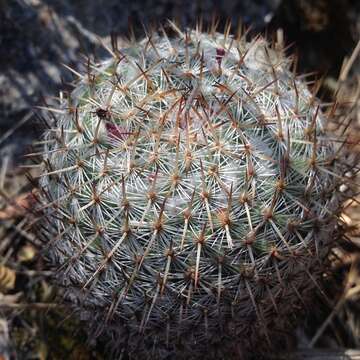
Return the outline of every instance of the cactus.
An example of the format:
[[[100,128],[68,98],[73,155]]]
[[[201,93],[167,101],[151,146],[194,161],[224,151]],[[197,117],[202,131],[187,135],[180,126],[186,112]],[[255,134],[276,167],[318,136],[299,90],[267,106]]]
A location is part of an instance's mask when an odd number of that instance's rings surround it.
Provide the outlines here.
[[[42,227],[42,235],[46,240],[48,261],[58,269],[58,283],[65,287],[65,296],[98,333],[106,333],[116,353],[126,352],[130,358],[153,359],[179,358],[190,359],[207,357],[216,359],[249,358],[283,342],[283,334],[319,285],[325,259],[336,233],[336,215],[340,209],[343,166],[338,159],[338,147],[325,132],[326,115],[314,94],[310,92],[305,81],[293,73],[291,59],[285,56],[281,44],[271,44],[259,37],[247,42],[243,36],[193,30],[184,32],[172,25],[175,34],[155,33],[139,42],[134,41],[120,49],[113,43],[110,59],[89,66],[86,74],[80,74],[74,89],[67,98],[62,97],[60,107],[47,109],[52,113],[51,124],[42,141],[44,171],[40,177],[42,211],[49,224]]]

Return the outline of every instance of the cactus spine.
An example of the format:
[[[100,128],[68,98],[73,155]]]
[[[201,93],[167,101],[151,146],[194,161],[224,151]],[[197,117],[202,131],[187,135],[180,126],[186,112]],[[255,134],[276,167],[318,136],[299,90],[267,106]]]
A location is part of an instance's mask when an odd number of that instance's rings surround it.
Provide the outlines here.
[[[248,42],[242,37],[196,30],[184,32],[173,26],[177,35],[153,34],[142,41],[121,49],[114,46],[111,58],[94,66],[77,81],[75,89],[54,113],[55,121],[45,135],[43,158],[45,169],[40,180],[44,213],[50,224],[43,233],[47,237],[49,262],[60,268],[60,283],[66,287],[66,295],[84,315],[89,314],[97,328],[111,335],[113,344],[118,351],[126,351],[130,358],[201,358],[206,355],[217,359],[247,356],[275,344],[278,332],[283,331],[316,286],[335,226],[334,216],[338,211],[341,166],[336,159],[336,148],[324,131],[325,114],[307,85],[291,72],[291,60],[279,49],[260,38]]]

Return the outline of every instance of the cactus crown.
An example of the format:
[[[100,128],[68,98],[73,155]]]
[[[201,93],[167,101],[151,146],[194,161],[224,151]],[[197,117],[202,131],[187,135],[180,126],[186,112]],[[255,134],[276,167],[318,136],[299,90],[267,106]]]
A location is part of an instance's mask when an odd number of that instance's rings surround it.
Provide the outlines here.
[[[329,231],[333,231],[333,214],[337,211],[338,173],[335,149],[323,130],[324,115],[307,85],[292,73],[290,60],[277,48],[258,38],[250,42],[225,34],[190,31],[185,33],[176,28],[177,36],[154,35],[120,50],[114,46],[111,58],[95,66],[77,82],[75,90],[54,114],[55,124],[45,135],[44,163],[47,168],[41,178],[45,213],[52,226],[48,228],[49,259],[61,268],[61,283],[67,285],[67,296],[81,301],[83,311],[89,310],[101,328],[113,330],[115,346],[141,358],[163,358],[172,354],[189,359],[201,355],[214,344],[218,358],[249,350],[257,343],[272,343],[272,334],[290,320],[292,312],[316,285]]]

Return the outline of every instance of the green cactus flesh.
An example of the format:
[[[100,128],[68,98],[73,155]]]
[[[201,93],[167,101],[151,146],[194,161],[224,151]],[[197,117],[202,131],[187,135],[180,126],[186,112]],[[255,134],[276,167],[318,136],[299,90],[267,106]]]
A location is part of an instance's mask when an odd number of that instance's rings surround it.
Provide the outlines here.
[[[231,359],[232,354],[245,354],[273,343],[278,331],[283,330],[317,285],[323,260],[335,228],[333,214],[337,211],[339,176],[335,147],[326,135],[323,125],[326,120],[320,106],[305,84],[290,71],[291,61],[278,49],[259,38],[250,42],[225,34],[178,31],[176,36],[156,35],[119,50],[114,49],[112,58],[92,67],[88,74],[81,76],[70,96],[54,114],[54,125],[45,133],[43,162],[46,168],[41,178],[43,208],[49,223],[47,230],[49,260],[59,268],[59,282],[66,287],[66,296],[103,331],[111,334],[114,347],[136,358],[201,358],[211,352],[215,358]]]

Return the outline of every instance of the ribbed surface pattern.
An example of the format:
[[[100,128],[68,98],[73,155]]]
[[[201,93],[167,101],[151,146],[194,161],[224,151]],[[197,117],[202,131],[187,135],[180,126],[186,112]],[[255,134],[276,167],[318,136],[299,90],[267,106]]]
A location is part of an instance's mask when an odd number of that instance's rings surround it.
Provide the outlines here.
[[[201,357],[214,345],[217,358],[231,358],[232,354],[243,354],[257,342],[272,343],[272,331],[284,324],[306,296],[304,291],[314,288],[329,231],[333,230],[332,215],[336,207],[333,195],[337,180],[334,148],[324,134],[322,113],[316,101],[305,85],[290,72],[290,60],[282,56],[282,51],[260,39],[251,42],[218,33],[206,34],[194,31],[184,33],[178,30],[176,37],[155,35],[127,48],[114,51],[112,58],[92,68],[79,81],[71,96],[55,114],[57,125],[46,133],[44,159],[47,169],[41,180],[49,220],[50,259],[61,267],[62,281],[68,288],[69,296],[79,299],[84,309],[90,309],[100,328],[115,329],[114,346],[140,358]]]

